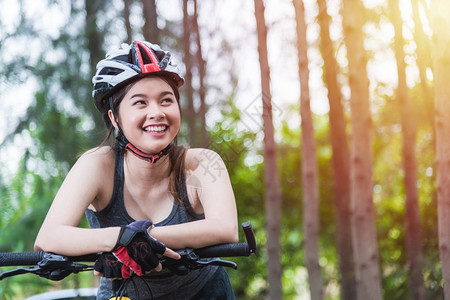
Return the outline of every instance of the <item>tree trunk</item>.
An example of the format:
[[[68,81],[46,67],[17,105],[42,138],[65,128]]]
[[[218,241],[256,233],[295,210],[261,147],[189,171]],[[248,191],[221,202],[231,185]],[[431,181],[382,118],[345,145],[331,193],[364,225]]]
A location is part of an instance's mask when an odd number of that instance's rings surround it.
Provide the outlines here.
[[[450,76],[450,30],[450,20],[448,17],[450,10],[450,2],[446,0],[433,0],[431,3],[431,15],[433,35],[432,44],[432,53],[434,68],[434,76],[435,86],[434,90],[435,98],[435,116],[436,138],[437,164],[437,189],[438,211],[439,248],[442,267],[442,273],[444,285],[444,293],[445,299],[450,299],[450,195],[450,142],[449,138],[450,128],[450,87],[448,83]]]
[[[159,30],[157,24],[157,17],[156,0],[142,0],[143,6],[143,14],[145,22],[143,30],[144,39],[155,44],[160,44],[160,39]]]
[[[426,69],[428,68],[432,69],[432,64],[430,54],[430,40],[425,34],[423,30],[423,24],[420,19],[419,10],[419,0],[412,0],[411,2],[413,14],[414,26],[414,40],[416,45],[416,49],[417,57],[416,62],[419,72],[420,83],[421,83],[423,98],[422,96],[423,102],[421,108],[425,109],[425,113],[428,118],[431,127],[433,132],[433,138],[430,145],[434,148],[436,144],[435,145],[435,141],[434,112],[432,102],[434,97],[432,89],[426,75]]]
[[[192,28],[191,23],[191,18],[188,11],[188,0],[183,0],[183,38],[184,58],[184,62],[186,69],[185,78],[185,87],[184,87],[186,102],[187,103],[185,116],[187,121],[189,141],[192,146],[196,146],[195,140],[196,136],[196,113],[194,105],[194,89],[192,85],[192,70],[194,65],[193,58],[190,50],[191,42],[191,36]]]
[[[200,135],[201,139],[198,144],[202,147],[206,147],[209,143],[209,139],[206,124],[206,111],[207,113],[206,96],[205,78],[206,74],[206,62],[203,58],[201,41],[200,36],[200,32],[198,24],[198,7],[197,0],[194,0],[194,6],[193,25],[196,38],[197,51],[196,52],[196,60],[198,69],[199,83],[199,87],[198,92],[200,103],[200,108],[198,113],[200,120]]]
[[[389,3],[391,15],[391,20],[394,26],[395,34],[394,47],[397,65],[398,79],[397,97],[401,118],[402,131],[403,135],[402,148],[404,178],[404,182],[406,194],[405,213],[406,229],[406,244],[407,260],[409,271],[409,283],[412,299],[419,300],[424,299],[425,292],[422,271],[421,228],[420,224],[418,195],[417,184],[417,161],[415,153],[416,139],[416,132],[414,112],[409,96],[408,89],[406,82],[406,68],[404,60],[405,56],[403,49],[404,45],[401,15],[398,1],[394,0],[390,0]]]
[[[423,30],[423,24],[420,19],[419,6],[419,0],[411,0],[411,4],[413,13],[414,27],[414,39],[416,44],[417,50],[416,48],[417,56],[416,63],[418,67],[421,84],[424,90],[425,99],[431,101],[431,96],[432,92],[429,85],[426,75],[426,68],[432,68],[432,64],[430,54],[430,43],[429,39],[425,34]]]
[[[344,41],[347,49],[349,82],[351,93],[350,105],[351,109],[351,166],[350,170],[351,186],[352,228],[356,281],[357,279],[357,291],[358,299],[382,299],[381,282],[379,266],[373,197],[373,174],[372,125],[369,100],[369,83],[366,69],[367,61],[363,44],[363,37],[362,30],[364,23],[364,8],[361,0],[343,0],[343,21]]]
[[[330,108],[329,116],[330,124],[330,136],[332,149],[333,181],[334,200],[337,228],[336,232],[337,242],[337,250],[339,257],[339,266],[341,277],[341,299],[346,300],[352,300],[356,299],[356,285],[354,272],[353,253],[353,248],[348,246],[352,243],[351,235],[350,196],[350,157],[346,127],[346,122],[342,102],[343,98],[337,78],[338,76],[338,66],[329,32],[330,21],[325,0],[318,0],[319,13],[318,16],[318,22],[320,26],[320,46],[324,63],[324,73],[325,81],[328,91],[328,96]]]
[[[99,10],[99,1],[85,0],[86,17],[85,20],[85,35],[87,43],[87,47],[89,52],[89,56],[90,74],[94,74],[96,69],[97,62],[101,60],[104,56],[102,47],[104,39],[104,33],[99,31],[97,25],[97,14]],[[100,118],[93,118],[95,125],[96,130],[104,132],[104,127],[103,122]]]
[[[268,62],[267,45],[267,29],[264,14],[265,9],[263,0],[255,0],[255,15],[257,28],[258,48],[261,77],[262,95],[261,93],[263,110],[264,150],[265,167],[264,171],[266,191],[265,200],[267,243],[267,258],[269,289],[269,299],[276,300],[283,299],[281,279],[282,274],[281,257],[280,237],[281,217],[281,195],[277,163],[276,147],[274,139],[274,132],[272,120],[272,110],[270,84],[270,71]]]
[[[323,299],[323,287],[321,275],[321,270],[319,262],[319,206],[316,149],[314,135],[314,127],[310,105],[309,82],[309,70],[307,52],[306,27],[304,5],[302,0],[293,0],[295,9],[297,32],[298,70],[300,82],[300,106],[302,137],[301,143],[302,147],[302,175],[303,197],[303,214],[304,244],[305,262],[308,273],[308,279],[310,290],[312,300],[319,300]]]
[[[132,29],[130,19],[130,7],[132,0],[124,0],[124,6],[123,15],[126,31],[127,35],[126,42],[130,45],[133,39]]]
[[[102,43],[103,45],[104,34],[99,32],[97,25],[97,11],[99,7],[98,2],[99,1],[85,0],[86,17],[85,20],[85,33],[86,39],[88,43],[88,48],[90,56],[89,59],[90,68],[94,74],[97,62],[103,58]]]

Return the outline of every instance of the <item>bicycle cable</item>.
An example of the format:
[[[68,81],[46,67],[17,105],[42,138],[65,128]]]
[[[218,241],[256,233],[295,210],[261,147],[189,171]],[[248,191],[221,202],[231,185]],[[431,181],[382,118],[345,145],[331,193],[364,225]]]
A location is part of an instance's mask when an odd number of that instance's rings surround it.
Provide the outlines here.
[[[118,289],[114,293],[115,295],[110,299],[118,300],[127,299],[131,299],[127,294],[130,283],[132,284],[135,291],[136,291],[136,295],[137,299],[141,299],[141,297],[137,283],[136,284],[135,279],[138,279],[142,281],[146,287],[149,293],[150,298],[148,298],[148,300],[152,300],[153,298],[153,294],[150,285],[144,278],[145,277],[136,276],[132,276],[132,277],[124,279],[122,279],[121,283]],[[123,298],[126,297],[128,298]]]

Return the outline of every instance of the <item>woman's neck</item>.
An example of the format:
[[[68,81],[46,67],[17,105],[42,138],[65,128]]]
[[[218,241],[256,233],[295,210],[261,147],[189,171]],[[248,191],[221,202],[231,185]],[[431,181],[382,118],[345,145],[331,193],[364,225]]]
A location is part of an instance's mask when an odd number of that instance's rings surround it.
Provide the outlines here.
[[[126,152],[124,154],[124,168],[126,176],[131,180],[135,182],[141,181],[147,183],[151,182],[156,183],[168,178],[170,170],[170,164],[169,155],[166,155],[159,160],[155,163],[151,163],[143,160],[130,153]]]

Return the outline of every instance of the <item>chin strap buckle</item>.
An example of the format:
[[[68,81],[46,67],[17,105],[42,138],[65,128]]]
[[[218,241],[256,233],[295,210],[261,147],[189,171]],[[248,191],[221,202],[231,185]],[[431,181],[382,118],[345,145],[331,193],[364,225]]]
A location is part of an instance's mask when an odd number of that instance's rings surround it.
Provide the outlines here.
[[[125,149],[129,151],[139,158],[153,164],[157,162],[160,158],[166,155],[169,151],[172,145],[172,143],[158,153],[153,155],[147,154],[143,152],[138,149],[133,145],[129,142],[125,147]]]

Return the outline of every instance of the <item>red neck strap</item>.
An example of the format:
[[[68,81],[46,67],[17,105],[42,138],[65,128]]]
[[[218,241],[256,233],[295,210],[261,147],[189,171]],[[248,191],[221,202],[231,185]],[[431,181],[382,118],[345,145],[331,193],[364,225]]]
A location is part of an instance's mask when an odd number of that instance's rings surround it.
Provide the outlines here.
[[[133,145],[129,142],[125,147],[125,149],[129,151],[139,158],[146,161],[150,163],[155,163],[162,157],[169,153],[172,143],[158,153],[153,155],[147,154],[138,149]]]

